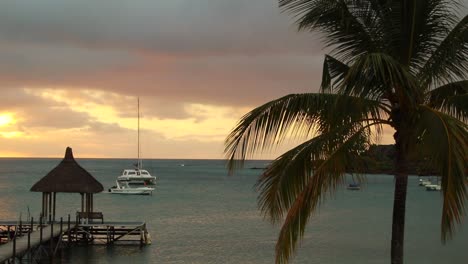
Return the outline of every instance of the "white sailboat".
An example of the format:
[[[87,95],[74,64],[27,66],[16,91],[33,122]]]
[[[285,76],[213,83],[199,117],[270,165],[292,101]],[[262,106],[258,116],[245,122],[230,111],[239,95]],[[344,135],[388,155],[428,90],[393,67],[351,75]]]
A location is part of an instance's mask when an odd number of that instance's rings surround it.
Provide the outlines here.
[[[124,169],[121,174],[121,175],[117,177],[116,185],[109,189],[109,192],[113,193],[140,194],[147,194],[148,190],[149,191],[153,192],[154,188],[150,186],[156,185],[156,176],[152,176],[147,170],[143,169],[142,162],[140,156],[140,120],[139,101],[139,97],[137,101],[138,105],[138,149],[137,154],[138,158],[134,168],[130,169]],[[144,193],[137,193],[142,192]]]
[[[138,124],[138,138],[137,149],[138,147],[137,154],[137,162],[135,168],[123,170],[121,175],[117,179],[123,181],[128,181],[130,186],[139,186],[156,185],[156,176],[152,176],[148,171],[143,169],[142,162],[140,156],[141,152],[140,147],[140,121],[139,98],[137,98],[137,105],[138,109],[137,113],[138,117],[137,119],[138,121],[137,126]]]

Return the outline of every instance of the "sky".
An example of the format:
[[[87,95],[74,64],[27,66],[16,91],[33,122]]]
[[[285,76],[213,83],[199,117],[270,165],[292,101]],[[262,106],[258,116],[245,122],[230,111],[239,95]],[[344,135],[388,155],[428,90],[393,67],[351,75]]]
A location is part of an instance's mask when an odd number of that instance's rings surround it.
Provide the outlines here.
[[[73,147],[75,157],[100,158],[132,158],[137,156],[137,97],[140,98],[141,154],[143,158],[217,159],[223,158],[224,140],[239,119],[252,108],[287,94],[318,91],[324,51],[318,36],[308,32],[297,32],[293,17],[279,11],[277,0],[99,0],[66,1],[62,0],[1,0],[0,8],[0,157],[62,157],[67,146]],[[289,146],[263,153],[259,158],[272,158]],[[382,143],[391,143],[391,131],[386,131]]]

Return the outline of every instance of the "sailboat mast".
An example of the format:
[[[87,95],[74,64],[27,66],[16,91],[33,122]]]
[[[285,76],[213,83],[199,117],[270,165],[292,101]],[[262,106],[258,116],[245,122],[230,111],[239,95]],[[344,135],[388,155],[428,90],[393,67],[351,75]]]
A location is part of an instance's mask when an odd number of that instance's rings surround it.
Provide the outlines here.
[[[138,120],[138,150],[137,157],[138,155],[137,165],[137,169],[139,169],[141,168],[140,151],[140,118],[139,101],[139,97],[137,97],[137,106],[138,114],[137,112]]]

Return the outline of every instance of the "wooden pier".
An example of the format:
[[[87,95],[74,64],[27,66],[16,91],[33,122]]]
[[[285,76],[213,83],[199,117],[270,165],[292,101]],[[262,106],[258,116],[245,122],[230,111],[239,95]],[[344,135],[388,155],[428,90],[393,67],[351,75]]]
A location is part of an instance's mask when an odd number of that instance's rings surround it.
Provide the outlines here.
[[[0,221],[0,264],[22,262],[27,260],[31,263],[46,257],[52,262],[55,254],[60,247],[78,244],[101,244],[130,243],[137,244],[141,246],[151,244],[151,240],[147,230],[145,222],[126,222],[104,221],[104,214],[94,210],[94,200],[93,195],[104,190],[103,185],[96,180],[92,175],[78,164],[74,158],[71,148],[67,147],[64,159],[53,169],[31,187],[30,191],[42,193],[42,200],[41,211],[38,218],[40,220],[35,222],[33,218],[29,219],[25,222],[19,221]],[[81,211],[76,212],[76,218],[72,222],[69,214],[65,221],[61,218],[56,218],[56,193],[75,193],[81,195]]]
[[[102,221],[95,222],[89,221],[82,223],[78,221],[70,221],[69,218],[64,222],[63,220],[44,224],[32,220],[26,224],[16,221],[0,221],[0,263],[15,263],[16,261],[34,263],[40,259],[47,258],[53,258],[58,249],[75,245],[81,245],[104,244],[108,245],[120,243],[132,244],[141,246],[151,244],[151,239],[147,230],[145,222],[128,222],[110,221],[106,222]]]

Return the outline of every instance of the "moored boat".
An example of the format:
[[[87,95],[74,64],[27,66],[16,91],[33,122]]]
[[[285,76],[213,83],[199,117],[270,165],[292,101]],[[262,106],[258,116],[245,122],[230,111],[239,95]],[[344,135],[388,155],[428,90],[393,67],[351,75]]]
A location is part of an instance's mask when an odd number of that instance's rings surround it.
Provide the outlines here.
[[[356,183],[350,183],[347,187],[348,190],[359,190],[361,189],[360,184]]]
[[[129,186],[129,182],[125,181],[121,181],[117,180],[116,185],[112,187],[108,190],[110,193],[117,194],[138,195],[151,195],[155,188],[146,186],[138,187],[131,187]]]
[[[425,185],[426,190],[429,191],[439,191],[441,190],[441,186],[438,184],[427,184],[429,185]]]
[[[419,179],[419,186],[425,186],[430,185],[433,183],[429,180],[423,179]]]

